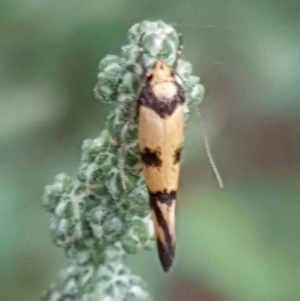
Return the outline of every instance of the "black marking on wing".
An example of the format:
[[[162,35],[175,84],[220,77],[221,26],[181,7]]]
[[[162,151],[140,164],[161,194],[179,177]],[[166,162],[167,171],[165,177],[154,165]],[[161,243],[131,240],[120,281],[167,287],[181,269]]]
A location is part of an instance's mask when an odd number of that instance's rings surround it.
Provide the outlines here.
[[[149,192],[150,196],[150,206],[156,216],[157,222],[163,231],[165,238],[165,244],[157,236],[157,247],[160,261],[165,272],[169,270],[172,265],[174,259],[175,253],[175,245],[172,240],[167,223],[160,209],[157,204],[157,202],[161,202],[170,206],[172,202],[176,200],[176,192],[172,191],[171,193],[167,193],[163,192],[153,193]]]
[[[157,241],[157,247],[160,261],[164,271],[167,272],[169,271],[172,265],[174,259],[175,253],[175,246],[170,246],[166,247],[158,238]]]
[[[174,83],[178,88],[178,93],[170,99],[160,99],[155,96],[150,85],[148,80],[145,86],[142,90],[140,95],[139,104],[139,105],[143,105],[154,110],[161,118],[172,115],[175,110],[179,104],[183,104],[184,102],[184,97],[182,88],[176,83]]]
[[[174,155],[174,164],[178,164],[180,162],[181,148],[181,147],[177,149],[176,148]]]
[[[153,193],[149,191],[150,198],[150,202],[158,201],[162,203],[167,204],[169,207],[172,203],[172,201],[176,200],[176,191],[172,191],[169,193],[168,194],[166,190],[162,191],[164,192],[159,192]]]
[[[143,163],[150,166],[159,167],[162,165],[162,162],[160,158],[161,152],[158,150],[152,150],[146,147],[146,148],[142,151],[141,156]]]

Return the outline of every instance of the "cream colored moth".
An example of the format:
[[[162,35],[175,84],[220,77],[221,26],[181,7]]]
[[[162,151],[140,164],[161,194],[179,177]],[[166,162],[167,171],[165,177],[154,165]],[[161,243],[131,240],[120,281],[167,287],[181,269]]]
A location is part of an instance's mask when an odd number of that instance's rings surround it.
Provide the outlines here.
[[[176,195],[178,187],[178,183],[180,167],[180,154],[183,142],[184,134],[184,98],[183,89],[175,79],[175,73],[177,64],[182,48],[181,40],[177,50],[177,56],[171,69],[163,60],[157,60],[150,71],[147,71],[142,60],[141,63],[144,73],[143,83],[138,98],[138,138],[145,179],[149,194],[151,214],[153,220],[158,251],[160,260],[164,271],[168,271],[172,264],[174,258],[176,237],[175,228],[175,217]]]
[[[179,44],[175,61],[171,69],[163,60],[157,60],[148,72],[144,64],[142,58],[143,49],[140,46],[140,61],[143,71],[143,76],[141,88],[138,97],[138,141],[143,167],[143,171],[149,195],[151,214],[154,226],[158,252],[163,269],[166,273],[171,267],[174,259],[175,251],[176,234],[175,227],[175,210],[180,168],[180,155],[183,143],[184,135],[185,118],[184,109],[184,92],[182,87],[175,79],[177,64],[183,48],[182,40],[182,36],[179,34]],[[204,122],[199,110],[197,108],[197,113],[200,118],[203,131],[205,149],[209,160],[220,187],[223,188],[223,181],[212,158],[205,129]]]

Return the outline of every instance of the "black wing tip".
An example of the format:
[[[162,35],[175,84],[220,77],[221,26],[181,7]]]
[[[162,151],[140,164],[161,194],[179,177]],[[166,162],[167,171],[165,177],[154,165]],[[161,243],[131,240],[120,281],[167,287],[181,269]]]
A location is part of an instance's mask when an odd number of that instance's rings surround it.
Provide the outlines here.
[[[157,240],[157,245],[159,257],[164,272],[168,272],[172,266],[174,260],[175,254],[175,246],[173,245],[165,245],[159,240]]]

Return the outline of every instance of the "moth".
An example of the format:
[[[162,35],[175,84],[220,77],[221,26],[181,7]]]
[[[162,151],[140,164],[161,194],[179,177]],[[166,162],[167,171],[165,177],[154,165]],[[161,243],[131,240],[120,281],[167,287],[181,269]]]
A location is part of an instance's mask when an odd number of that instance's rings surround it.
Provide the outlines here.
[[[176,71],[179,58],[183,49],[182,36],[179,34],[179,44],[177,49],[176,56],[173,66],[169,67],[163,60],[157,60],[148,72],[142,58],[143,49],[139,46],[140,56],[139,61],[143,71],[143,75],[141,88],[138,94],[137,110],[138,128],[138,142],[144,175],[149,194],[149,198],[152,220],[153,220],[158,252],[162,267],[165,272],[169,271],[172,265],[175,254],[176,233],[175,228],[175,210],[177,198],[178,183],[180,170],[180,156],[184,138],[185,117],[184,110],[185,97],[183,88],[176,79]],[[221,188],[223,187],[223,182],[212,157],[209,146],[203,119],[198,109],[196,109],[202,125],[205,150],[214,173]],[[139,45],[141,45],[143,34],[141,36]]]
[[[174,259],[176,238],[175,227],[175,210],[180,168],[180,157],[184,136],[184,91],[180,84],[176,81],[175,76],[176,69],[179,57],[183,48],[181,35],[174,64],[171,69],[164,60],[157,60],[148,72],[144,64],[142,58],[140,61],[144,74],[140,91],[138,95],[138,143],[141,156],[143,172],[149,193],[149,197],[152,220],[153,220],[158,252],[162,267],[165,272],[169,271]],[[140,52],[144,51],[140,48]]]

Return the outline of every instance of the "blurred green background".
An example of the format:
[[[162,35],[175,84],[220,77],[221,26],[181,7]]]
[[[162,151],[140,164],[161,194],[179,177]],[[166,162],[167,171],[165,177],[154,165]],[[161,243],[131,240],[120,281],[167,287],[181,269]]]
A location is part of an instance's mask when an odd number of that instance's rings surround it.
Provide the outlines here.
[[[111,107],[94,101],[93,93],[99,60],[107,54],[119,54],[120,47],[126,44],[126,34],[130,26],[143,20],[162,20],[175,26],[184,36],[184,58],[193,64],[195,74],[200,75],[207,92],[202,107],[215,159],[225,181],[225,189],[219,189],[206,157],[202,143],[200,123],[194,113],[189,121],[186,136],[177,215],[178,242],[175,266],[169,274],[162,273],[155,250],[130,257],[128,261],[132,269],[144,277],[155,300],[248,301],[300,301],[300,55],[300,1],[258,0],[249,1],[193,0],[156,1],[134,0],[51,0],[0,0],[0,301],[38,300],[42,292],[53,281],[57,281],[59,272],[66,264],[63,252],[51,243],[48,227],[48,216],[41,207],[41,197],[44,186],[52,182],[55,175],[63,171],[75,176],[81,152],[80,147],[83,139],[97,137],[104,125],[106,116]]]

